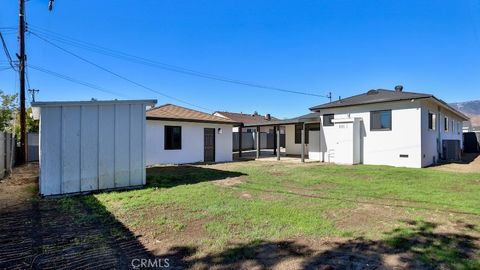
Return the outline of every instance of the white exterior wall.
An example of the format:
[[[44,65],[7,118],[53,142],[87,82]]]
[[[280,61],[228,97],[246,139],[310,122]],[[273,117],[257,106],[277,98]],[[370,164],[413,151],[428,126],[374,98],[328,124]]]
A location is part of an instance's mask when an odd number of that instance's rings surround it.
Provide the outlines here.
[[[430,101],[423,101],[422,103],[422,167],[428,166],[439,160],[439,154],[442,150],[442,141],[446,139],[451,140],[460,140],[460,145],[463,149],[463,133],[462,135],[463,120],[449,111],[435,103]],[[436,115],[436,129],[431,131],[428,127],[428,113],[430,112]],[[448,131],[444,131],[444,116],[448,117],[449,127]]]
[[[329,114],[333,113],[335,119],[352,119],[359,118],[359,136],[357,137],[351,134],[353,140],[361,146],[359,152],[352,150],[352,156],[350,164],[359,163],[377,165],[387,165],[405,167],[421,167],[421,112],[419,100],[414,102],[396,102],[380,104],[374,104],[322,110],[321,114]],[[320,133],[321,139],[317,137],[318,131],[309,132],[310,134],[311,145],[306,146],[306,153],[309,153],[309,159],[316,159],[327,162],[335,162],[335,152],[342,151],[341,147],[337,145],[338,139],[342,137],[343,130],[338,127],[342,123],[337,123],[333,126],[323,126],[322,122]],[[386,131],[370,131],[370,112],[378,110],[392,110],[392,130]],[[286,127],[286,150],[287,154],[301,154],[301,144],[294,144],[294,125],[290,125]],[[399,157],[401,155],[408,155],[408,158]],[[322,149],[318,151],[319,143]],[[339,162],[346,163],[346,159]],[[318,139],[320,142],[313,142]]]
[[[225,162],[232,161],[233,155],[232,151],[233,147],[232,143],[232,125],[189,122],[180,122],[156,120],[147,120],[146,137],[146,153],[147,165],[162,164],[176,164],[204,162],[204,128],[215,128],[215,162]],[[171,126],[182,126],[181,150],[164,150],[164,125]],[[222,133],[218,134],[218,128],[222,128]]]
[[[361,118],[360,135],[361,152],[360,159],[363,164],[382,165],[388,165],[402,167],[421,167],[421,112],[419,100],[412,102],[396,102],[373,104],[325,110],[320,111],[324,114],[334,113],[334,119],[351,118]],[[392,110],[392,129],[384,131],[370,131],[370,112],[378,110]],[[329,150],[335,152],[334,140],[338,135],[339,129],[334,126],[322,126],[325,140],[325,147],[321,150],[325,150],[325,156],[328,157]],[[408,158],[400,157],[400,155],[408,155]]]
[[[289,125],[285,126],[285,146],[286,154],[289,155],[301,155],[301,144],[296,144],[295,141],[295,125],[291,124],[293,125]],[[305,153],[308,153],[308,146],[309,145],[305,144]],[[307,136],[307,134],[304,135]]]
[[[145,159],[144,154],[145,132],[145,108],[149,103],[119,101],[115,102],[93,102],[67,103],[55,103],[51,105],[39,105],[40,115],[40,144],[39,148],[40,156],[40,194],[45,195],[52,195],[83,192],[95,190],[145,185]]]

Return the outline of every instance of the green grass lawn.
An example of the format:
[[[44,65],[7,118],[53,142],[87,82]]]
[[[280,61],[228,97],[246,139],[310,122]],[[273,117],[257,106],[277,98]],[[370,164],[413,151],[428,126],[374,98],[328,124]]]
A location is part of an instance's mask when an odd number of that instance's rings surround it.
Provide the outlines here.
[[[234,163],[212,165],[156,167],[148,170],[147,187],[143,189],[120,192],[101,193],[87,197],[87,201],[99,203],[132,231],[145,237],[147,242],[157,239],[172,245],[194,246],[203,252],[223,251],[233,243],[250,243],[288,239],[332,237],[336,239],[365,239],[369,241],[379,241],[392,249],[410,253],[421,262],[429,264],[441,263],[453,268],[480,268],[478,247],[469,248],[467,256],[458,250],[458,245],[478,244],[478,239],[464,240],[460,235],[479,235],[480,197],[480,174],[467,174],[442,172],[430,169],[411,169],[380,166],[346,166],[311,164],[295,164],[268,162],[239,162]],[[442,239],[445,233],[455,235],[455,239]],[[427,239],[423,242],[413,241],[423,237]],[[444,225],[449,228],[436,231]],[[459,224],[467,224],[461,229]]]

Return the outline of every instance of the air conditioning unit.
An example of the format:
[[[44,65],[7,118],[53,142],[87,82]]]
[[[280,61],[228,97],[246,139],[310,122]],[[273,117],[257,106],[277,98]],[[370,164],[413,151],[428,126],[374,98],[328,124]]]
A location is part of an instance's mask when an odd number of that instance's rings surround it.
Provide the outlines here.
[[[461,159],[461,153],[460,140],[443,140],[442,143],[442,159],[449,161],[457,161]]]

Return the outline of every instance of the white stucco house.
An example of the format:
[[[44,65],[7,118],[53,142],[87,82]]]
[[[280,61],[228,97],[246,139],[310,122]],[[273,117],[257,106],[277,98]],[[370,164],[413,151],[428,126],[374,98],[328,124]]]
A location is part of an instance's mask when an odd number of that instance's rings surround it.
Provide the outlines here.
[[[213,115],[171,104],[166,104],[146,111],[146,160],[147,166],[157,164],[179,164],[201,162],[225,162],[232,161],[232,128],[237,124],[233,121]]]
[[[304,159],[308,155],[308,159],[343,164],[365,164],[420,168],[432,165],[443,159],[450,160],[459,158],[463,145],[462,129],[463,121],[467,121],[468,117],[453,108],[443,101],[430,94],[404,92],[402,86],[398,86],[393,90],[371,90],[365,93],[310,108],[312,113],[291,119],[278,121],[270,124],[286,126],[286,145],[285,150],[287,155],[299,155]]]

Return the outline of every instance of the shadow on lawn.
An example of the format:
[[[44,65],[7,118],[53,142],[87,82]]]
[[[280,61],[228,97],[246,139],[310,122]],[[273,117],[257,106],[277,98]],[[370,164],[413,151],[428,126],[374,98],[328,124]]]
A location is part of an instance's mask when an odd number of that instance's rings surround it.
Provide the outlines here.
[[[163,166],[147,168],[147,185],[157,187],[168,188],[180,185],[193,184],[209,181],[222,180],[229,178],[237,177],[245,175],[245,174],[239,172],[225,171],[221,170],[189,165],[180,165],[176,166]]]
[[[133,233],[120,222],[100,203],[92,196],[78,196],[59,199],[46,199],[34,198],[30,201],[25,201],[7,209],[0,207],[0,269],[86,269],[125,269],[131,267],[132,260],[154,258],[152,254],[146,250]]]
[[[37,200],[24,207],[0,211],[0,268],[30,268],[34,269],[51,268],[65,269],[80,268],[104,269],[109,268],[129,268],[140,259],[168,259],[171,270],[188,268],[205,269],[215,267],[219,269],[233,269],[246,268],[269,269],[275,267],[286,269],[294,268],[311,269],[356,269],[403,268],[480,269],[479,238],[471,235],[480,232],[478,226],[457,222],[458,233],[435,232],[439,224],[416,221],[404,221],[402,226],[386,234],[385,240],[376,241],[361,239],[316,244],[308,241],[266,241],[262,240],[230,246],[222,251],[201,255],[197,247],[187,246],[172,247],[168,252],[155,256],[147,250],[132,232],[119,221],[93,196],[80,196],[51,200]]]
[[[291,241],[256,241],[246,244],[236,245],[218,253],[213,253],[200,257],[190,257],[196,253],[196,249],[191,247],[176,247],[171,249],[167,256],[177,255],[176,258],[182,257],[180,264],[199,269],[207,269],[214,266],[220,269],[256,268],[265,269],[276,267],[283,269],[295,268],[308,269],[358,269],[401,268],[430,269],[434,268],[447,269],[478,269],[480,265],[478,256],[479,248],[475,243],[480,239],[466,234],[432,232],[438,225],[433,223],[412,221],[405,221],[403,227],[388,233],[385,240],[379,241],[360,239],[331,243],[324,247],[320,246],[320,251],[315,251],[309,246]],[[476,230],[472,224],[462,224],[464,230]]]

